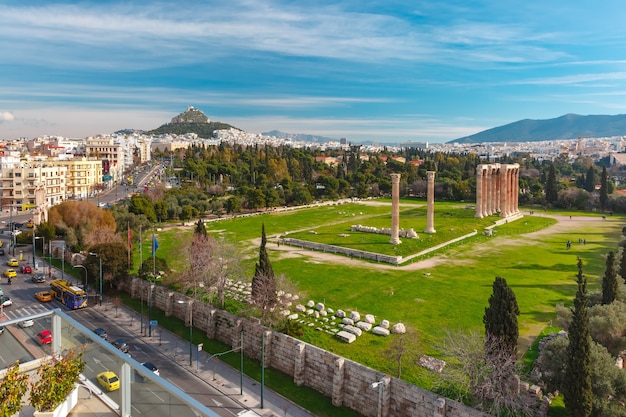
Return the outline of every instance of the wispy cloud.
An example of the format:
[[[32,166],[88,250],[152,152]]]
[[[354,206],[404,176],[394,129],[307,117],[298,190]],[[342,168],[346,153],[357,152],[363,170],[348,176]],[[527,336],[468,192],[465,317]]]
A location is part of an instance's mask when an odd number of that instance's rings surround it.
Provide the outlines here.
[[[14,117],[12,113],[8,112],[4,112],[0,111],[0,123],[7,122],[5,121],[10,121],[14,120]]]

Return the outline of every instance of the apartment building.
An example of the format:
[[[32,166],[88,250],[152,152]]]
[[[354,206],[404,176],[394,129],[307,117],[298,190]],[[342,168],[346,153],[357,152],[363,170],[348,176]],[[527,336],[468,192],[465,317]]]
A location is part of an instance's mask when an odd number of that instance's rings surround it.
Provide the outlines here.
[[[125,146],[116,141],[113,137],[107,136],[98,136],[86,138],[84,143],[85,155],[89,158],[95,158],[101,161],[102,165],[102,181],[107,189],[121,178],[126,166],[125,151]]]
[[[103,163],[100,159],[83,157],[66,160],[51,161],[55,166],[65,167],[66,178],[65,185],[67,198],[87,198],[92,197],[104,187],[103,182]]]
[[[57,165],[50,162],[32,162],[21,161],[11,164],[3,162],[2,170],[0,174],[1,205],[3,210],[8,210],[12,207],[18,211],[32,210],[43,206],[48,208],[65,200],[66,196],[66,167]],[[43,190],[43,201],[37,201],[37,195],[41,198],[42,193],[36,190]]]

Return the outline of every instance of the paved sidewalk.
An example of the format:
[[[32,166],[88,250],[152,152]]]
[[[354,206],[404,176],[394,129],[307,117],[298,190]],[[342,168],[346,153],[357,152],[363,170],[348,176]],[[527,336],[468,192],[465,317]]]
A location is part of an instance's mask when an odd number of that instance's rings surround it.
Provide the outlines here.
[[[179,337],[160,326],[152,328],[152,336],[148,338],[147,321],[144,317],[143,323],[145,336],[141,332],[141,316],[136,312],[124,306],[120,306],[117,312],[116,323],[137,336],[142,338],[143,342],[149,344],[156,350],[185,369],[191,374],[222,392],[245,407],[251,409],[258,414],[265,417],[275,416],[280,417],[315,417],[313,414],[265,387],[263,391],[263,408],[261,408],[261,384],[243,374],[243,395],[240,394],[241,390],[240,385],[241,375],[239,369],[235,369],[216,358],[211,359],[211,354],[205,351],[197,352],[195,344],[192,348],[192,366],[189,365],[189,341]],[[110,317],[110,312],[115,309],[109,304],[103,303],[102,307],[96,306],[90,308],[106,317]]]

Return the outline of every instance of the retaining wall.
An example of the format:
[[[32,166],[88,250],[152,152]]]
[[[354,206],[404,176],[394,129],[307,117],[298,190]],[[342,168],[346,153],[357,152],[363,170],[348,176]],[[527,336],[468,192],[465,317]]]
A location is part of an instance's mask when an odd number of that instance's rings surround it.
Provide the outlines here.
[[[242,333],[245,356],[260,360],[264,336],[265,354],[265,366],[278,370],[292,377],[296,385],[309,387],[332,399],[333,405],[349,407],[366,417],[377,417],[379,394],[381,394],[381,417],[487,417],[487,414],[398,379],[383,374],[377,371],[281,333],[272,331],[260,325],[258,320],[242,318],[199,302],[190,302],[189,298],[160,286],[155,286],[152,291],[152,307],[164,311],[166,315],[176,317],[188,323],[191,304],[194,328],[204,331],[208,337],[222,341],[233,348],[237,347]],[[121,287],[134,298],[143,298],[147,300],[150,295],[150,283],[134,277]],[[381,388],[371,388],[371,384],[381,380],[385,382]]]

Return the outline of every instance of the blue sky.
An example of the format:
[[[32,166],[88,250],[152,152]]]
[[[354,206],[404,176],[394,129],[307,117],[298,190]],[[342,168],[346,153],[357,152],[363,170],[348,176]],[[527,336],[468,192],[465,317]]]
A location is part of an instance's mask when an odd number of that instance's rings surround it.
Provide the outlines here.
[[[443,142],[522,119],[548,119],[568,113],[587,114],[626,114],[626,25],[623,21],[626,5],[620,0],[527,2],[506,0],[400,1],[269,1],[255,0],[158,2],[154,1],[0,1],[0,139],[49,135],[83,137],[125,128],[151,129],[159,126],[192,105],[213,119],[256,133],[271,130],[392,143],[405,140]]]

